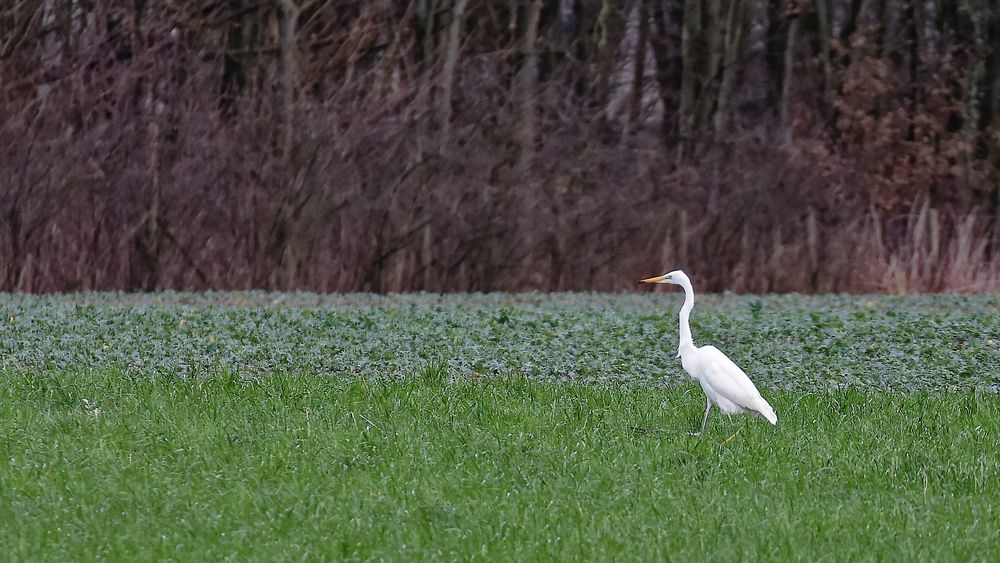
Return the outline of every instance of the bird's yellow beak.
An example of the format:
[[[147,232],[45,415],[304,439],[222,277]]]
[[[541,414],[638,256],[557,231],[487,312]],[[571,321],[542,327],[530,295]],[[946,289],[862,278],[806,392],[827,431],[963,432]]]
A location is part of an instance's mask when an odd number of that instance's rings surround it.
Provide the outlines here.
[[[652,277],[640,280],[639,283],[655,284],[660,283],[666,278],[666,274],[658,276]]]

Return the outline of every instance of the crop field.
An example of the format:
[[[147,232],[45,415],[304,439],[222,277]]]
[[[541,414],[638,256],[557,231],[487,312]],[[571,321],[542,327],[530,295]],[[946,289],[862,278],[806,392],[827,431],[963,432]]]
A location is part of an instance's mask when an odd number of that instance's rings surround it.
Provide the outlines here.
[[[0,547],[6,560],[574,560],[998,560],[1000,549],[1000,296],[700,296],[691,319],[695,344],[715,344],[744,368],[779,414],[777,427],[745,414],[730,422],[714,410],[704,437],[689,436],[700,424],[705,397],[675,359],[679,292],[628,295],[582,294],[335,296],[265,293],[33,296],[0,295]]]

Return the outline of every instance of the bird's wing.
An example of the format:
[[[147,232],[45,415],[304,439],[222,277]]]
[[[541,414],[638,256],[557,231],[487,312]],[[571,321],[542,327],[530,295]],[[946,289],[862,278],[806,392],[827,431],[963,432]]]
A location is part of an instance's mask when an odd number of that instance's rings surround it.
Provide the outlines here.
[[[742,369],[738,366],[722,352],[713,346],[704,346],[698,349],[698,361],[702,377],[718,394],[743,407],[752,410],[759,411],[761,407],[762,397],[756,387]]]

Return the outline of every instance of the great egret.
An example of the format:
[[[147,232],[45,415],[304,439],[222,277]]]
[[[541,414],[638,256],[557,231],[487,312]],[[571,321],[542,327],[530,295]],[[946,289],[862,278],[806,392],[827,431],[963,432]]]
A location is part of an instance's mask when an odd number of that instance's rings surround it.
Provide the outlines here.
[[[679,341],[677,357],[681,358],[683,367],[690,376],[698,380],[707,398],[707,404],[700,430],[692,435],[700,435],[704,432],[713,402],[732,421],[731,415],[743,412],[755,412],[776,426],[777,414],[760,393],[742,369],[722,352],[713,346],[694,347],[689,322],[689,316],[694,304],[694,292],[689,277],[681,270],[676,270],[666,274],[641,280],[640,283],[681,285],[685,293],[685,301],[679,313]]]

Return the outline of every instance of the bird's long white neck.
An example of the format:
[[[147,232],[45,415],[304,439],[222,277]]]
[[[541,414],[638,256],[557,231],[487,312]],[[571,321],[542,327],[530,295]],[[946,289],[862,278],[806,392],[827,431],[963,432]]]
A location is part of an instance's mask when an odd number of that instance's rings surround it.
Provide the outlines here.
[[[682,350],[687,346],[693,347],[693,341],[689,321],[689,317],[694,305],[694,292],[690,282],[685,282],[680,284],[685,292],[685,299],[682,307],[679,313],[679,332],[678,355],[680,355]]]

